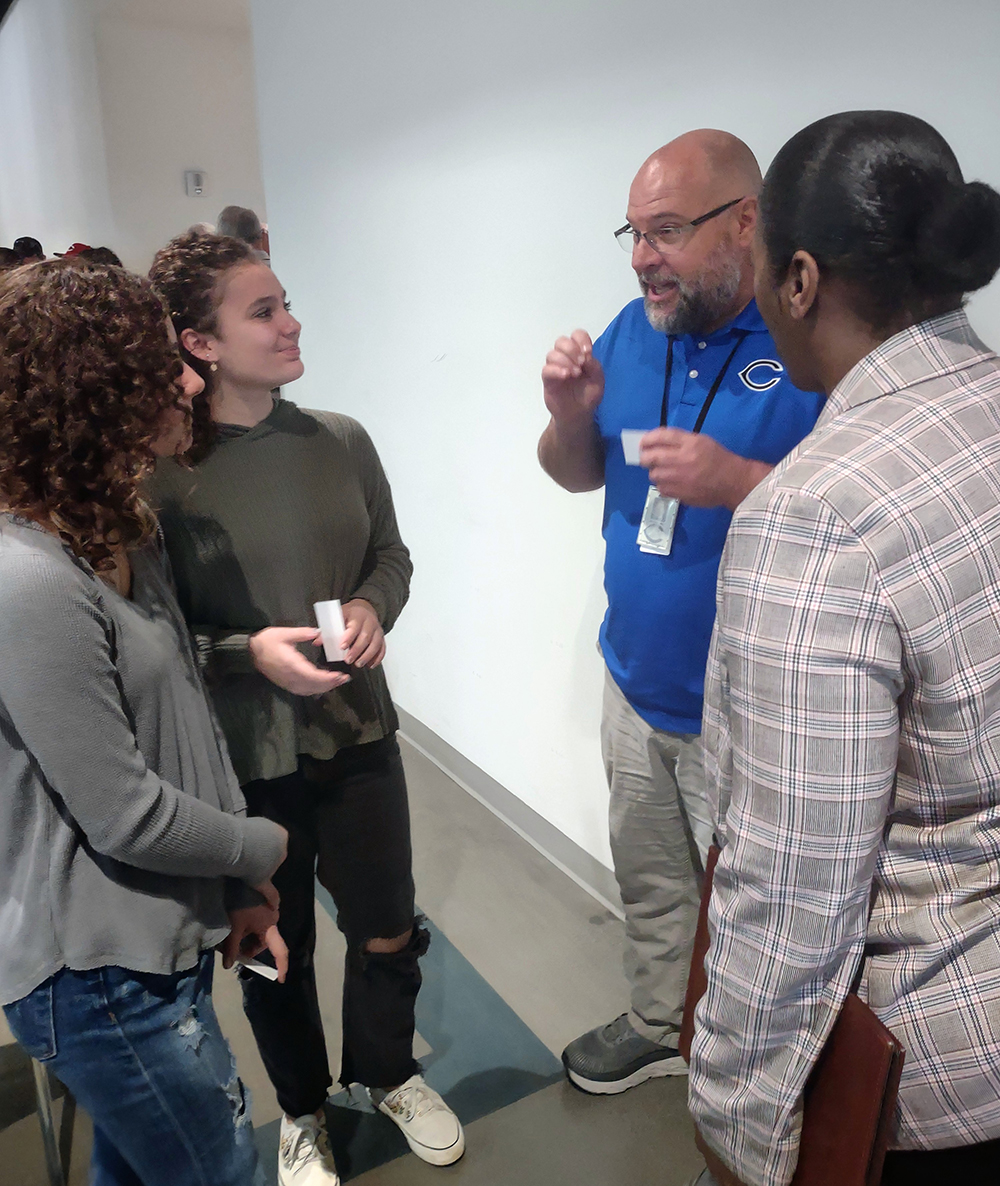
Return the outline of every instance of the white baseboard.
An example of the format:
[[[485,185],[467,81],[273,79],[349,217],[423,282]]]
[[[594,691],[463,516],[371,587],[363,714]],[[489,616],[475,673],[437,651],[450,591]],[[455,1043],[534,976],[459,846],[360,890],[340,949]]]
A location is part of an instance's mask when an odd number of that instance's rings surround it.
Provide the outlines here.
[[[482,804],[619,919],[624,919],[618,888],[613,872],[408,712],[396,705],[400,723],[400,735],[473,797]]]

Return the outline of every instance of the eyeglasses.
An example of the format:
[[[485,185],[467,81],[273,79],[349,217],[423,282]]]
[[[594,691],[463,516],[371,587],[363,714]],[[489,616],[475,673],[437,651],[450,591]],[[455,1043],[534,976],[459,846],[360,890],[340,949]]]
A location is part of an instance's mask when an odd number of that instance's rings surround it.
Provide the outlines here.
[[[624,251],[631,253],[642,238],[657,254],[666,255],[676,252],[684,247],[697,227],[719,215],[745,199],[741,197],[724,204],[684,224],[664,226],[648,233],[643,233],[636,230],[628,223],[614,232],[615,238]]]

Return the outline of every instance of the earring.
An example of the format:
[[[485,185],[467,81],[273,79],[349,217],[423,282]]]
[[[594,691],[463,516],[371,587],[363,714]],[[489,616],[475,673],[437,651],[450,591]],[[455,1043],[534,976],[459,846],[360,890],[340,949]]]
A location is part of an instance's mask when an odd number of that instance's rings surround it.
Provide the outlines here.
[[[212,373],[217,372],[218,368],[216,363],[212,362],[209,369]]]

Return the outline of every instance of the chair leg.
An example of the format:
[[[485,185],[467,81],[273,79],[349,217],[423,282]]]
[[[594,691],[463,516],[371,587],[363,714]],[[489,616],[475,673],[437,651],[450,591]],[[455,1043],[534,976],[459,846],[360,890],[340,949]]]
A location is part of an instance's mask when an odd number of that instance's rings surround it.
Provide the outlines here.
[[[32,1066],[35,1084],[37,1107],[50,1186],[66,1186],[55,1129],[51,1088],[46,1068],[36,1060],[32,1058]]]
[[[75,1097],[66,1089],[62,1102],[59,1137],[59,1155],[64,1181],[69,1181],[76,1106]]]

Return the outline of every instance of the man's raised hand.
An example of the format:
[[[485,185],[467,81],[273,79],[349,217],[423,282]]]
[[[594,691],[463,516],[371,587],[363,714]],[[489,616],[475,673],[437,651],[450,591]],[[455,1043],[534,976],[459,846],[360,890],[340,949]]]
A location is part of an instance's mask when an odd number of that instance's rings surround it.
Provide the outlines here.
[[[601,365],[593,356],[593,342],[585,330],[577,329],[568,337],[560,337],[548,354],[541,373],[546,407],[557,424],[589,420],[603,397],[604,387],[604,374]]]

